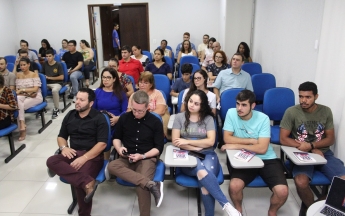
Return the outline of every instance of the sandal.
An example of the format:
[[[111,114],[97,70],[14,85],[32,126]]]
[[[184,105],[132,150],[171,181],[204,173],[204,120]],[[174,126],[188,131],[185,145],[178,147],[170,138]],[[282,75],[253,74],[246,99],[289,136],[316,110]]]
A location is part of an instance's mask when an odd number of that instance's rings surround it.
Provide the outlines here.
[[[22,141],[25,140],[26,134],[26,129],[22,130],[19,130],[20,134],[20,138],[19,136],[18,141]]]

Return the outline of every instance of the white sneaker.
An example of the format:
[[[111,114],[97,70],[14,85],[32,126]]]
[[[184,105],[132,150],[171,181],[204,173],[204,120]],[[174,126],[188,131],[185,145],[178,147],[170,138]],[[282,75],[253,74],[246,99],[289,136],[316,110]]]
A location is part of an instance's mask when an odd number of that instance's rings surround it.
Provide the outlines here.
[[[223,208],[223,210],[225,210],[228,215],[229,216],[242,216],[242,214],[233,207],[230,203],[226,203]]]

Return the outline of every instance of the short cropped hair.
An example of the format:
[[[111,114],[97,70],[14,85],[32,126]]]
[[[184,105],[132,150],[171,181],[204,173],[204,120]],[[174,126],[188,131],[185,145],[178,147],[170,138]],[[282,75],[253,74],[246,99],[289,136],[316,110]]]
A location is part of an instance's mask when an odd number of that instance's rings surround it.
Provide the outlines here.
[[[117,66],[119,65],[119,61],[115,58],[110,58],[109,61],[113,61],[116,62]]]
[[[80,91],[78,92],[83,92],[88,93],[88,98],[89,104],[91,101],[95,101],[96,96],[94,90],[93,90],[89,88],[82,88],[78,90]]]
[[[49,54],[54,55],[54,51],[52,49],[48,49],[46,52],[46,56],[47,55]]]
[[[18,53],[20,54],[18,55],[23,54],[28,54],[28,51],[26,50],[20,49]]]
[[[140,91],[136,91],[133,95],[132,100],[133,101],[138,104],[145,104],[145,107],[148,107],[149,102],[149,98],[148,94],[144,91],[142,90],[138,90]]]
[[[76,44],[76,40],[70,40],[69,39],[68,44],[71,43],[75,46],[76,46],[77,42]]]
[[[7,60],[3,57],[0,57],[0,60],[4,60],[5,62],[5,64],[7,64]]]
[[[129,52],[130,54],[131,52],[132,51],[130,46],[126,45],[125,45],[123,46],[122,46],[121,50],[125,50]]]
[[[242,60],[242,63],[244,61],[244,57],[242,53],[237,52],[232,56],[238,55],[236,56],[241,56]]]
[[[187,63],[183,64],[181,68],[181,72],[182,74],[189,73],[191,74],[193,69],[192,65],[190,63]]]
[[[182,35],[186,35],[190,37],[190,33],[188,32],[186,32]]]
[[[254,93],[250,90],[245,89],[238,93],[237,97],[236,95],[236,100],[237,100],[241,102],[248,100],[249,100],[249,104],[251,105],[256,102],[256,97]]]
[[[209,39],[209,35],[208,34],[204,34],[203,36],[207,36]]]
[[[301,91],[312,91],[313,93],[313,95],[319,94],[318,93],[317,85],[315,83],[308,81],[306,82],[305,82],[299,85],[299,86],[298,90]]]
[[[21,43],[26,43],[27,46],[29,46],[29,43],[25,40],[22,39],[20,42]]]

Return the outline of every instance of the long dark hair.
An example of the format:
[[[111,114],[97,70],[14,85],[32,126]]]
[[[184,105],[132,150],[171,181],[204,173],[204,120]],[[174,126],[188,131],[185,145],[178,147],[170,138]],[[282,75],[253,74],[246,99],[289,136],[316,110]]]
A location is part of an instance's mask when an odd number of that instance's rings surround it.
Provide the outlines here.
[[[243,55],[247,58],[251,57],[250,56],[250,50],[248,45],[246,44],[248,43],[242,42],[238,45],[238,47],[237,52],[240,53],[239,49],[241,44],[242,46],[243,44],[244,50],[244,51]]]
[[[81,40],[81,42],[85,44],[86,47],[90,48],[90,47],[89,43],[85,40]]]
[[[188,52],[189,54],[192,50],[191,43],[189,40],[184,40],[183,42],[180,51],[181,49],[181,53],[185,53],[186,50],[184,48],[184,43],[187,41],[189,43]]]
[[[154,54],[156,51],[159,51],[163,57],[162,60],[163,62],[167,62],[166,61],[164,57],[164,51],[160,48],[158,48],[154,50]],[[153,58],[153,63],[155,61]]]
[[[193,95],[197,95],[199,96],[201,101],[200,105],[199,116],[198,125],[205,124],[204,121],[205,118],[209,115],[213,117],[214,117],[214,115],[208,103],[208,98],[205,92],[201,90],[194,90],[196,91],[192,91],[190,95],[189,93],[185,100],[186,101],[185,118],[186,119],[184,124],[185,128],[185,132],[188,133],[188,130],[187,130],[190,123],[190,112],[188,108],[188,102],[191,96]]]
[[[46,45],[46,49],[49,50],[47,49],[52,49],[50,44],[47,39],[42,39],[41,43],[45,43]]]
[[[123,99],[124,92],[122,87],[120,83],[118,74],[116,70],[112,68],[108,67],[107,67],[105,68],[104,68],[101,74],[101,78],[103,76],[104,72],[109,72],[111,74],[112,78],[115,78],[115,82],[113,84],[113,94],[117,97],[118,97],[121,102]],[[101,88],[105,87],[102,81],[101,80],[99,88]]]

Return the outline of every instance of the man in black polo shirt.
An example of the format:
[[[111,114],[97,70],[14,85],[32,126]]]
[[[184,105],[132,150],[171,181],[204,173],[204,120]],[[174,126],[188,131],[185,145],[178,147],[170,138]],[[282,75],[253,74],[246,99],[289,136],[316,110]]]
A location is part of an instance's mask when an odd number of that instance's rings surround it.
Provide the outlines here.
[[[156,165],[159,155],[163,152],[164,139],[163,124],[159,119],[148,111],[149,96],[143,91],[136,91],[133,96],[131,102],[132,111],[121,115],[116,125],[113,144],[120,158],[109,163],[108,167],[109,173],[138,186],[136,190],[137,192],[140,214],[142,216],[146,216],[150,215],[151,200],[150,193],[154,196],[157,208],[159,207],[163,198],[163,182],[156,182],[152,181],[155,173]],[[122,141],[124,146],[120,145]]]
[[[75,40],[71,40],[68,42],[68,46],[69,52],[67,52],[63,55],[62,59],[66,64],[68,71],[69,76],[70,74],[70,80],[72,83],[72,88],[73,88],[72,93],[69,97],[71,100],[73,97],[73,104],[75,101],[75,97],[78,91],[79,86],[78,83],[78,79],[83,73],[80,71],[83,65],[83,59],[84,61],[82,54],[76,50],[76,42]]]
[[[79,209],[78,211],[79,215],[90,215],[92,204],[92,198],[96,188],[95,183],[95,179],[101,169],[102,169],[104,161],[103,156],[103,150],[105,149],[108,137],[108,124],[103,114],[92,108],[93,103],[95,99],[95,94],[93,90],[85,88],[81,88],[77,94],[76,99],[75,110],[71,110],[65,117],[62,123],[60,131],[57,140],[61,153],[48,158],[47,165],[50,171],[49,174],[51,175],[53,172],[62,177],[75,187]],[[70,139],[70,147],[67,142],[68,138]]]

